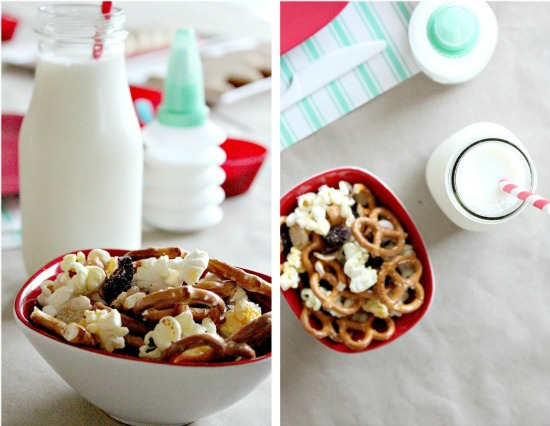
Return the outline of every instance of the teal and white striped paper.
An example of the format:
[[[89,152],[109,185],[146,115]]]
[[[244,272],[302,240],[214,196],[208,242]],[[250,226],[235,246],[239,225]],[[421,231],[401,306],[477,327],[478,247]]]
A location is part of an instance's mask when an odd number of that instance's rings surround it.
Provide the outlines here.
[[[352,70],[281,113],[280,122],[281,139],[280,143],[281,151],[331,123],[419,72],[409,46],[408,35],[408,25],[414,5],[409,2],[355,2],[351,1],[334,20],[314,35],[282,56],[280,62],[282,92],[288,87],[294,73],[304,68],[317,59],[339,48],[370,40],[384,40],[388,43],[386,50],[369,61]]]

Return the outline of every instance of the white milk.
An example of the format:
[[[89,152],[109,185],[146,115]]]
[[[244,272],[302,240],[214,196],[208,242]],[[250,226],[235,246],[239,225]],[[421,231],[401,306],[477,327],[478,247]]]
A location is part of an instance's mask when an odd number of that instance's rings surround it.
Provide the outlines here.
[[[436,147],[427,163],[426,172],[427,185],[436,203],[451,221],[464,229],[476,231],[487,230],[514,217],[522,211],[526,205],[498,188],[499,180],[507,179],[532,191],[536,189],[536,171],[533,163],[523,145],[516,136],[503,127],[494,123],[482,122],[470,125],[454,133]]]
[[[60,57],[42,57],[37,65],[34,90],[30,107],[23,124],[20,136],[20,173],[23,243],[23,254],[27,272],[33,273],[46,262],[68,251],[90,248],[138,248],[141,244],[141,216],[143,153],[141,133],[129,92],[122,54],[114,57],[103,57],[99,60],[70,60]]]
[[[487,141],[475,145],[462,154],[457,163],[454,178],[454,185],[459,199],[469,210],[480,216],[493,218],[504,216],[517,208],[521,203],[517,198],[513,197],[501,190],[498,186],[499,180],[506,179],[521,187],[529,184],[529,164],[519,150],[512,145],[501,141]]]

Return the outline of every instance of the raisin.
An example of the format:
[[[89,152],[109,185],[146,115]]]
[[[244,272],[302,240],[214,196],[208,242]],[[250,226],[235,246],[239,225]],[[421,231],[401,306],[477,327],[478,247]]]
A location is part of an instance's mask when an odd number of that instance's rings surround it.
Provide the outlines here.
[[[292,248],[292,243],[290,239],[288,226],[284,223],[281,227],[280,234],[283,251],[284,255],[289,253],[291,248]]]
[[[103,297],[108,306],[121,293],[130,289],[134,271],[131,257],[127,256],[119,258],[119,263],[117,268],[105,281],[102,287]]]
[[[342,224],[331,227],[327,235],[324,239],[327,249],[333,251],[339,248],[346,242],[350,235],[351,229]]]

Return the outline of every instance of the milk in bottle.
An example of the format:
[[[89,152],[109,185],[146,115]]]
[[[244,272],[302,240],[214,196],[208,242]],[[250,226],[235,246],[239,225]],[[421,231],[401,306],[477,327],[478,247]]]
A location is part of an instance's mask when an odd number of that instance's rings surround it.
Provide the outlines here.
[[[141,243],[141,215],[143,152],[140,128],[133,107],[125,72],[124,51],[124,12],[116,8],[108,17],[102,14],[99,6],[67,5],[42,6],[38,11],[37,30],[40,37],[40,55],[35,74],[35,85],[30,106],[23,123],[20,135],[20,187],[22,222],[23,255],[27,272],[31,274],[48,261],[69,251],[91,248],[138,248]],[[96,51],[99,45],[101,55],[93,57],[94,44]]]

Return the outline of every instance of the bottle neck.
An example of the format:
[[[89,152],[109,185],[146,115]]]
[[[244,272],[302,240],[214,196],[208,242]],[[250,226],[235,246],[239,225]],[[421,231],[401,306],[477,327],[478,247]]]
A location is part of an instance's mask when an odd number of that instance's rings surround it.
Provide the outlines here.
[[[125,13],[120,9],[114,8],[109,14],[103,14],[100,7],[96,5],[74,4],[57,4],[40,7],[36,23],[36,31],[39,36],[39,52],[42,57],[58,57],[73,60],[82,60],[91,59],[100,60],[124,55],[124,42],[128,32],[124,29]]]

